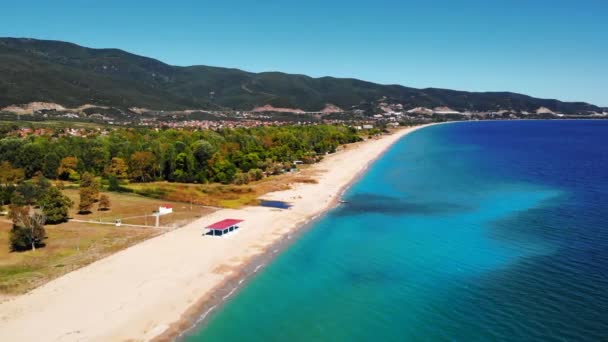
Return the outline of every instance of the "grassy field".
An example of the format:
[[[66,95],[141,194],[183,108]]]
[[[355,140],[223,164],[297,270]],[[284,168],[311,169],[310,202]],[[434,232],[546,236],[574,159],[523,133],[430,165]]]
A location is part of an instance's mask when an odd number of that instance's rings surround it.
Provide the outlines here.
[[[46,227],[47,235],[46,246],[35,251],[19,252],[9,252],[9,233],[12,224],[4,219],[0,223],[0,294],[16,294],[25,292],[63,274],[83,266],[150,237],[160,234],[163,230],[107,226],[102,225],[71,222],[59,225]]]
[[[160,205],[169,205],[173,208],[174,214],[161,216],[159,224],[165,227],[177,227],[190,222],[207,214],[215,210],[195,204],[183,203],[162,199],[148,198],[137,194],[102,192],[109,196],[111,204],[110,210],[104,211],[99,211],[96,203],[93,207],[91,213],[84,215],[78,214],[77,209],[77,205],[79,201],[79,194],[77,189],[67,189],[63,191],[75,204],[69,215],[74,219],[103,222],[115,222],[115,219],[121,219],[122,223],[127,224],[154,226],[155,222],[155,217],[151,215],[157,210]]]
[[[270,192],[288,189],[293,183],[306,183],[315,182],[312,178],[312,171],[309,167],[305,166],[301,170],[295,173],[289,173],[265,178],[261,180],[244,185],[204,184],[193,184],[162,182],[142,183],[132,183],[126,186],[137,194],[147,197],[165,200],[185,203],[189,204],[228,208],[238,208],[247,205],[257,205],[259,197]]]
[[[23,293],[61,275],[86,265],[139,242],[167,231],[166,229],[142,228],[74,222],[46,226],[47,235],[46,246],[35,251],[19,252],[9,252],[9,234],[12,224],[6,217],[0,217],[0,299],[4,296]],[[162,204],[170,204],[174,209],[174,213],[161,217],[160,224],[164,226],[180,226],[215,210],[198,206],[191,207],[187,204],[147,198],[134,194],[105,193],[111,198],[111,209],[107,211],[99,211],[94,207],[92,213],[87,215],[77,215],[76,209],[72,208],[71,215],[74,219],[89,220],[100,220],[113,223],[115,218],[121,218],[124,224],[146,224],[146,217],[128,218],[148,214],[147,221],[148,225],[154,225],[154,217],[150,214]],[[77,204],[78,200],[78,190],[68,189],[63,191]]]
[[[173,207],[174,213],[160,217],[160,226],[177,227],[217,210],[210,207],[223,207],[234,208],[257,204],[258,198],[269,192],[283,190],[297,183],[314,183],[314,171],[304,165],[300,171],[271,177],[245,185],[199,184],[191,184],[160,182],[125,185],[134,193],[118,193],[102,192],[109,196],[111,204],[109,211],[99,211],[96,203],[89,214],[83,215],[77,213],[79,198],[77,185],[67,183],[63,192],[76,203],[69,214],[73,219],[111,223],[118,218],[125,224],[146,225],[153,226],[156,220],[152,214],[161,205],[167,204]],[[9,233],[12,223],[5,217],[0,217],[0,298],[26,292],[57,277],[156,235],[163,233],[167,229],[128,227],[71,221],[67,223],[46,226],[47,235],[46,246],[35,251],[19,252],[9,252]]]

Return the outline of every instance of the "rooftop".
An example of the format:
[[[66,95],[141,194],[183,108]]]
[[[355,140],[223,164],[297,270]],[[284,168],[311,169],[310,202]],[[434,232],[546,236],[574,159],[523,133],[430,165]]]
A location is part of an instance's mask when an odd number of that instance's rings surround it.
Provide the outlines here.
[[[235,225],[241,222],[243,222],[243,220],[237,219],[226,219],[219,221],[212,224],[206,227],[207,229],[218,230],[223,230]]]

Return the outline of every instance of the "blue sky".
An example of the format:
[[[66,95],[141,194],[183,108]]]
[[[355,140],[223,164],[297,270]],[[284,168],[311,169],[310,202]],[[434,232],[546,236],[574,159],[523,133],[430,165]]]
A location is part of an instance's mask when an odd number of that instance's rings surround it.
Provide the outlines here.
[[[353,77],[385,84],[395,83],[419,88],[436,87],[476,91],[513,91],[540,97],[585,101],[608,107],[608,0],[443,0],[412,1],[406,0],[347,1],[337,0],[266,1],[206,0],[141,1],[89,0],[0,0],[3,15],[0,24],[0,36],[64,40],[91,47],[115,47],[177,65],[199,64],[240,68],[249,71],[280,71],[318,76]]]

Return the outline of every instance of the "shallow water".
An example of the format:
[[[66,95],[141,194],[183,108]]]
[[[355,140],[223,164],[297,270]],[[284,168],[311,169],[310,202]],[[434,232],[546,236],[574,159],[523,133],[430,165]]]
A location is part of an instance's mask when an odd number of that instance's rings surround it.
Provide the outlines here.
[[[186,341],[295,341],[512,340],[600,340],[608,337],[608,143],[608,121],[526,121],[522,122],[475,122],[435,126],[414,132],[400,141],[370,168],[366,175],[344,195],[348,202],[333,210],[255,277],[205,324],[189,334]]]

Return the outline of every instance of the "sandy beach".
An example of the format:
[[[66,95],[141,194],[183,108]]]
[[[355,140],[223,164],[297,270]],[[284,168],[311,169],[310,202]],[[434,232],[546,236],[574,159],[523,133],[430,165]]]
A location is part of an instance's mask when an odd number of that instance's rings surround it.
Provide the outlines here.
[[[184,227],[146,241],[54,280],[26,294],[0,303],[0,341],[133,341],[150,340],[167,334],[176,328],[187,313],[191,313],[224,284],[236,275],[256,257],[264,253],[275,244],[335,204],[343,190],[347,186],[379,156],[401,137],[423,126],[401,130],[381,138],[349,146],[312,167],[317,171],[318,184],[297,184],[292,189],[268,194],[263,198],[290,202],[294,206],[287,210],[258,207],[248,207],[236,210],[228,209],[219,210]],[[204,226],[225,218],[236,218],[244,220],[236,233],[221,237],[202,236]]]

